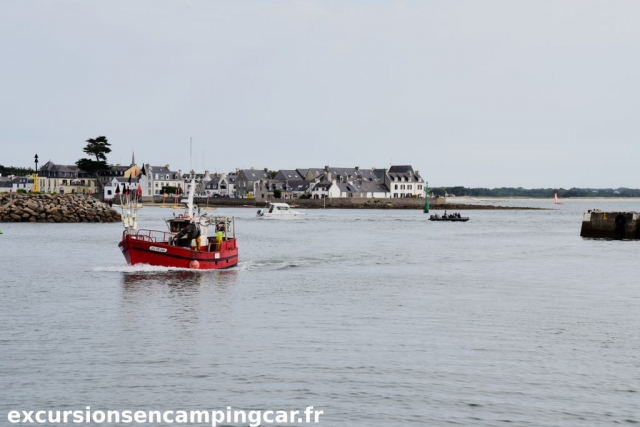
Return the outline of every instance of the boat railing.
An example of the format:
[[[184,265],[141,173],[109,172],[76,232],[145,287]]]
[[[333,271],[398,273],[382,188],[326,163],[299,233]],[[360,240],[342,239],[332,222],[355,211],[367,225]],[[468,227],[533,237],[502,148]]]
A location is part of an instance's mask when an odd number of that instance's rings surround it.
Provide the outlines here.
[[[155,230],[141,229],[128,233],[132,239],[151,242],[155,243],[162,242],[168,242],[170,237],[174,236],[176,234],[174,233]],[[125,230],[125,236],[127,233]]]

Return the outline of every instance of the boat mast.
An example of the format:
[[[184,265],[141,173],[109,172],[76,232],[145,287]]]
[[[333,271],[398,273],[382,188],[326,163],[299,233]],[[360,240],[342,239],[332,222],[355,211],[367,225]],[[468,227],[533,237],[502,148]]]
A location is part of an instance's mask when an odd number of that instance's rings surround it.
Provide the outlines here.
[[[187,204],[188,212],[188,217],[193,218],[193,201],[195,186],[195,176],[194,172],[192,168],[192,137],[190,137],[190,172],[191,184],[189,190],[188,200]]]
[[[187,201],[188,216],[193,219],[193,203],[195,188],[195,177],[192,173],[191,180],[191,184],[189,189],[188,202]]]

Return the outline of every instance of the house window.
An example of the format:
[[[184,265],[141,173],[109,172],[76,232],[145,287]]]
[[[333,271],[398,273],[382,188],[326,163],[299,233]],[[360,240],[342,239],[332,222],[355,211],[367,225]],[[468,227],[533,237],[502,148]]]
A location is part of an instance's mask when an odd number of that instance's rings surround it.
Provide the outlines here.
[[[394,186],[395,188],[393,189],[397,190],[398,189],[398,185],[396,183]]]
[[[412,189],[412,185],[408,185],[407,188],[407,189],[411,190]]]
[[[422,190],[422,185],[418,185],[418,190]]]

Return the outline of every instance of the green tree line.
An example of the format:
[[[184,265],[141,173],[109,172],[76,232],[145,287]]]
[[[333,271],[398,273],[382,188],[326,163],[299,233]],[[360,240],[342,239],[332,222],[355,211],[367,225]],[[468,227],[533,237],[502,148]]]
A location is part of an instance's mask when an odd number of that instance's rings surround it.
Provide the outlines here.
[[[0,173],[2,176],[13,175],[20,176],[24,176],[29,174],[33,174],[33,169],[20,167],[6,166],[0,165]]]
[[[588,188],[572,188],[568,189],[560,188],[549,188],[527,189],[520,187],[516,188],[512,187],[490,188],[468,188],[461,186],[453,187],[441,187],[430,189],[433,194],[443,196],[446,194],[458,197],[464,196],[473,197],[488,197],[507,198],[512,197],[535,198],[553,198],[557,192],[559,198],[586,197],[640,197],[640,189],[620,188],[613,189],[613,188],[600,189]]]

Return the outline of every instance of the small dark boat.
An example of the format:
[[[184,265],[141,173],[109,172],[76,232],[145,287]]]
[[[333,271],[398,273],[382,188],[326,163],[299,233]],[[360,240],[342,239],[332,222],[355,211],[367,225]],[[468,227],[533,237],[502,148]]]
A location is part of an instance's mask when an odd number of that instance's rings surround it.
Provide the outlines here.
[[[439,217],[431,216],[428,221],[440,221],[459,222],[465,222],[469,220],[469,217]]]

